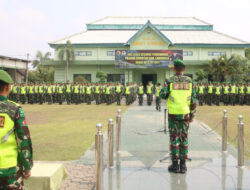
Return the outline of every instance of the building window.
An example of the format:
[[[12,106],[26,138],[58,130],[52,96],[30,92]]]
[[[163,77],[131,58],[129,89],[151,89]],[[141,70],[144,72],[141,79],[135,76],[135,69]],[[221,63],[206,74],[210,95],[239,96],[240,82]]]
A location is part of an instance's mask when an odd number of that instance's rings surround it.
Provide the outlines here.
[[[193,56],[193,51],[183,51],[183,56]]]
[[[110,82],[119,82],[123,84],[125,83],[125,75],[123,74],[107,74],[107,81]]]
[[[107,56],[115,56],[115,51],[107,51]]]
[[[74,74],[74,82],[91,82],[91,74]]]
[[[75,52],[75,56],[92,56],[92,51],[75,51],[74,54]]]
[[[227,54],[224,52],[208,52],[208,56],[221,56]]]

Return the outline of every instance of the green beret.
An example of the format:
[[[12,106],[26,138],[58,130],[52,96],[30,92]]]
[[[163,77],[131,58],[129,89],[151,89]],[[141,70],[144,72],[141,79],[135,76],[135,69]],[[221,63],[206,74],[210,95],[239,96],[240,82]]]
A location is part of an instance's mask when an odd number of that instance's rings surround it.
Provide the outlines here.
[[[176,59],[174,61],[174,66],[184,66],[185,68],[185,65],[183,61],[184,60]]]
[[[2,70],[0,70],[0,80],[8,84],[13,83],[13,81],[11,77],[6,71]]]

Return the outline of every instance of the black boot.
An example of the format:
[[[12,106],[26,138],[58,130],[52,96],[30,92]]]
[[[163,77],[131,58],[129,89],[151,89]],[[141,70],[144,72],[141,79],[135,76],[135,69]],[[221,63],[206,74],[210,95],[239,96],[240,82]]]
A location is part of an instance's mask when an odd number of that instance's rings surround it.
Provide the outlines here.
[[[184,173],[183,174],[187,172],[186,161],[185,160],[181,160],[180,163],[180,173]]]
[[[180,172],[180,170],[179,166],[178,161],[174,161],[173,160],[172,165],[169,166],[168,169],[169,172],[178,173]]]

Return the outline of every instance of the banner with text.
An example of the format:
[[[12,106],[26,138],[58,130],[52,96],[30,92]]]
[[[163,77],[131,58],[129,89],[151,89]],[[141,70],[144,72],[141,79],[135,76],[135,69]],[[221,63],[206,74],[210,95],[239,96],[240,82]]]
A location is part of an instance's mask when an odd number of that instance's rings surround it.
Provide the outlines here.
[[[175,59],[179,59],[183,60],[183,51],[181,50],[116,50],[115,53],[115,67],[118,68],[166,68],[171,67],[173,66],[173,62]]]

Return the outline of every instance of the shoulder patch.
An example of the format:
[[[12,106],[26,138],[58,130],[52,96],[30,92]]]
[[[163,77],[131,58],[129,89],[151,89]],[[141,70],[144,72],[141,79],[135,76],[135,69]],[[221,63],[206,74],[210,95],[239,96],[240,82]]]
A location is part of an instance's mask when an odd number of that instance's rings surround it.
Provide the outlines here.
[[[0,116],[0,128],[3,128],[5,123],[5,116]]]

